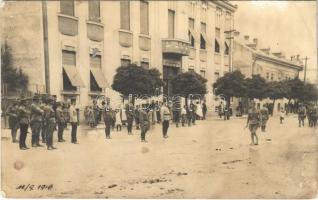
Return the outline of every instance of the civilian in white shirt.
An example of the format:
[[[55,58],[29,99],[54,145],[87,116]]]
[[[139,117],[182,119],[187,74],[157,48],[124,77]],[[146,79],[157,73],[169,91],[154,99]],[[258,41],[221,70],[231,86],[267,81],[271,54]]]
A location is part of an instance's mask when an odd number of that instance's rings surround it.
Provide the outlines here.
[[[163,135],[164,138],[168,138],[167,131],[168,133],[169,123],[171,116],[170,111],[166,104],[168,104],[164,101],[162,106],[161,109],[161,117],[162,121]]]
[[[79,121],[78,118],[78,108],[76,108],[76,99],[72,99],[71,101],[71,105],[69,109],[70,121],[72,127],[71,134],[71,142],[74,144],[78,144],[77,141],[77,129]]]

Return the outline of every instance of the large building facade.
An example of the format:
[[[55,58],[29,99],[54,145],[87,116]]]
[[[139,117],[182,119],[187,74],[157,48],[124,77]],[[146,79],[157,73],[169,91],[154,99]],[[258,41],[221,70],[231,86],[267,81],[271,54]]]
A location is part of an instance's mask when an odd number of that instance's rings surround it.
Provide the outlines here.
[[[180,72],[192,70],[204,76],[208,81],[207,85],[208,91],[212,91],[212,83],[225,72],[229,71],[231,47],[227,31],[232,30],[234,14],[237,7],[226,1],[81,1],[66,0],[62,1],[8,1],[2,9],[3,33],[2,42],[6,42],[11,48],[15,66],[22,69],[30,78],[30,91],[54,94],[61,100],[75,97],[82,106],[88,105],[95,96],[106,95],[112,99],[120,97],[117,93],[111,89],[112,80],[118,67],[133,63],[143,67],[156,68],[162,73],[162,77],[166,84],[162,89],[165,95],[171,93],[170,79]]]
[[[301,59],[297,56],[292,56],[288,60],[284,54],[285,53],[272,51],[269,47],[265,48],[260,47],[258,43],[258,39],[256,38],[251,39],[249,35],[240,36],[240,32],[236,31],[234,33],[233,55],[233,70],[238,70],[242,72],[246,76],[244,77],[250,78],[254,75],[259,75],[269,82],[272,81],[281,81],[295,78],[299,77],[299,73],[303,70],[303,64]],[[285,107],[285,104],[289,101],[282,99],[277,100],[274,106],[274,113],[280,111],[280,109]],[[270,99],[265,99],[267,100],[259,101],[257,100],[258,107],[261,107],[261,104],[266,103],[271,103]]]

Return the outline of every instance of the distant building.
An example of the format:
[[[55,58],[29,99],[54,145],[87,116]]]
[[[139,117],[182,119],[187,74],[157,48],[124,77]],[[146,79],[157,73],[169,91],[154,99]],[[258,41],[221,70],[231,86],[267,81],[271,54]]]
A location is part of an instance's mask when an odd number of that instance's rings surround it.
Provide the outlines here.
[[[170,79],[181,71],[193,70],[200,74],[208,79],[208,90],[212,92],[212,83],[229,69],[231,47],[224,32],[232,29],[234,12],[238,8],[227,1],[106,1],[91,0],[87,1],[79,1],[67,0],[65,1],[7,1],[1,12],[1,18],[3,22],[3,39],[10,45],[14,58],[14,64],[28,74],[30,81],[29,89],[33,91],[46,92],[57,95],[58,99],[68,99],[74,96],[82,106],[89,104],[94,97],[108,95],[112,100],[119,96],[110,86],[117,68],[130,63],[135,63],[143,67],[156,67],[161,73],[166,85],[163,89],[164,94],[171,94]]]
[[[252,77],[252,75],[259,75],[268,81],[282,81],[288,79],[292,79],[299,76],[299,72],[303,70],[303,64],[298,55],[287,59],[282,52],[271,52],[271,48],[263,48],[259,47],[257,38],[250,39],[248,35],[241,36],[240,38],[240,34],[237,30],[234,34],[233,61],[233,70],[238,70],[242,72],[246,77]],[[279,100],[274,107],[275,111],[279,111],[287,101]],[[259,108],[263,102],[270,102],[267,100],[258,103]]]

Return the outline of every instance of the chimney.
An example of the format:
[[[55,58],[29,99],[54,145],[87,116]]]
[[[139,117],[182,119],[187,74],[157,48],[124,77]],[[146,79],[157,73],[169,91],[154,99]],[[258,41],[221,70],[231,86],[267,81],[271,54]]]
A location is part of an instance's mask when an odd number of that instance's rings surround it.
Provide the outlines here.
[[[296,56],[297,61],[301,60],[300,59],[300,55],[299,54],[297,55]]]
[[[249,35],[245,35],[244,38],[247,42],[249,39]]]

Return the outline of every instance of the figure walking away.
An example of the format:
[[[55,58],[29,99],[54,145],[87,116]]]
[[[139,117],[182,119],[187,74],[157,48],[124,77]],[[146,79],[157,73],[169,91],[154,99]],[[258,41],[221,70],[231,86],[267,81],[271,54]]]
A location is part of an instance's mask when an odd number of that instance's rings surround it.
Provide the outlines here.
[[[259,126],[260,122],[260,115],[256,108],[255,107],[255,102],[254,104],[253,102],[252,107],[249,111],[248,114],[246,127],[249,127],[249,129],[251,133],[251,145],[258,145],[258,137],[256,132]]]

